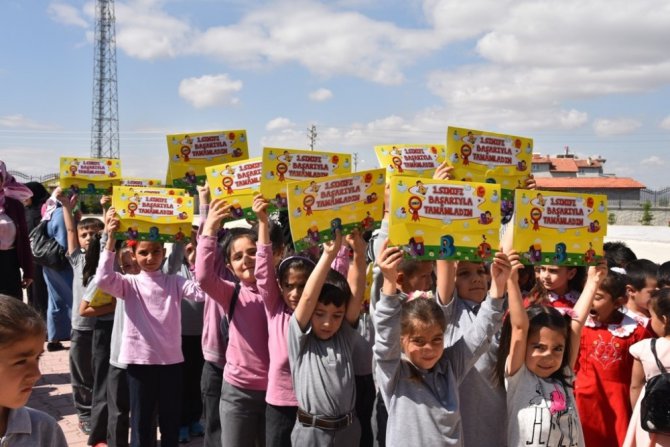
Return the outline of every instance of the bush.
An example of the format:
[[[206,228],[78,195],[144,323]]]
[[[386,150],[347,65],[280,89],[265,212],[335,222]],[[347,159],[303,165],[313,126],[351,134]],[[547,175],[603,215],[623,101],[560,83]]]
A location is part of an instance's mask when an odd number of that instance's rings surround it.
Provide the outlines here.
[[[611,212],[608,216],[608,224],[611,225],[617,224],[616,223],[617,218],[615,213]]]
[[[640,221],[641,224],[647,226],[651,225],[654,218],[653,214],[651,212],[651,208],[652,206],[650,201],[646,201],[643,206],[643,213],[641,218]]]

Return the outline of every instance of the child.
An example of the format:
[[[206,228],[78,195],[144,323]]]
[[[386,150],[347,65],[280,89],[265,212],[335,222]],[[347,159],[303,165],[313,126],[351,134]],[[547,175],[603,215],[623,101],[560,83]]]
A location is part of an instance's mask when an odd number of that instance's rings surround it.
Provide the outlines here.
[[[609,267],[618,267],[626,269],[629,263],[636,260],[637,258],[634,252],[622,241],[615,241],[611,242],[605,242],[603,246],[604,255]]]
[[[263,302],[266,294],[279,294],[274,272],[271,244],[257,244],[257,235],[252,232],[239,232],[229,239],[223,250],[225,264],[235,275],[240,282],[239,292],[234,314],[230,325],[220,404],[222,445],[234,447],[252,445],[257,441],[262,443],[265,438],[265,427],[266,395],[269,362],[267,321]],[[199,242],[196,258],[196,278],[207,295],[221,304],[225,313],[229,312],[236,283],[226,279],[217,268],[221,263],[216,237],[222,221],[230,212],[230,205],[222,200],[215,199],[211,203]],[[263,206],[263,197],[254,200],[253,208],[257,213]]]
[[[499,331],[502,325],[502,314],[494,318],[493,336],[486,340],[482,347],[483,354],[464,378],[459,388],[460,411],[463,429],[463,443],[466,447],[471,446],[496,445],[500,439],[500,433],[506,432],[506,419],[500,415],[506,415],[506,403],[504,390],[493,382],[499,344]],[[487,296],[488,288],[488,270],[485,264],[465,261],[458,262],[437,260],[437,296],[446,317],[446,330],[444,336],[444,347],[453,346],[461,337],[471,337],[476,334],[476,327],[482,324],[479,320],[479,309]],[[486,420],[488,424],[482,425],[480,420]]]
[[[41,376],[39,362],[43,349],[46,332],[44,322],[36,312],[21,301],[6,295],[0,295],[0,445],[6,446],[27,447],[41,446],[50,447],[66,447],[67,443],[64,435],[57,423],[52,417],[40,411],[24,406],[28,400],[35,384]]]
[[[585,269],[582,267],[571,267],[551,265],[541,265],[539,269],[539,273],[535,287],[531,290],[528,301],[529,304],[535,304],[548,305],[560,309],[572,309],[579,297],[583,286]]]
[[[374,313],[376,338],[373,350],[376,362],[376,376],[383,399],[388,411],[388,423],[386,439],[388,445],[463,445],[463,440],[458,393],[458,386],[483,352],[482,347],[494,332],[494,320],[501,317],[504,286],[510,271],[510,263],[503,253],[496,254],[492,267],[492,282],[490,293],[493,299],[484,301],[471,337],[464,337],[449,347],[444,348],[444,335],[447,323],[443,311],[433,299],[414,298],[403,303],[399,298],[396,287],[397,268],[404,253],[397,247],[388,247],[386,239],[377,262],[384,276],[381,298]]]
[[[637,324],[635,320],[619,311],[625,302],[626,280],[623,274],[610,270],[595,294],[592,306],[581,335],[578,360],[576,365],[575,396],[584,435],[584,441],[587,446],[617,447],[621,445],[625,437],[632,410],[630,403],[630,385],[633,357],[627,353],[630,346],[650,335],[644,327]]]
[[[657,285],[658,289],[670,287],[670,261],[667,261],[659,266],[657,274]]]
[[[571,391],[572,369],[576,360],[580,334],[596,291],[606,274],[606,268],[603,260],[597,267],[589,267],[587,281],[580,297],[572,310],[562,314],[552,306],[534,305],[524,310],[516,271],[522,267],[516,262],[508,283],[509,318],[504,321],[496,370],[499,383],[504,383],[507,390],[507,413],[508,417],[507,446],[546,446],[564,445],[585,447],[579,418]]]
[[[349,273],[350,286],[342,275],[329,268],[341,247],[342,239],[340,232],[336,230],[335,240],[324,244],[323,252],[314,270],[308,279],[299,302],[289,322],[288,341],[289,359],[294,387],[299,407],[298,415],[291,437],[294,446],[308,445],[357,446],[360,438],[360,425],[354,413],[355,403],[355,384],[352,357],[354,343],[357,333],[353,327],[357,323],[365,284],[364,272],[357,268],[351,269]]]
[[[630,347],[630,353],[635,359],[633,365],[630,397],[634,410],[623,447],[670,446],[670,435],[650,433],[641,428],[640,403],[644,395],[643,391],[647,380],[661,373],[651,349],[651,339],[645,339]],[[670,371],[670,288],[665,288],[653,293],[650,304],[651,326],[655,334],[659,337],[655,343],[656,356],[666,371]]]
[[[626,269],[626,276],[628,280],[626,287],[627,302],[623,312],[630,316],[640,324],[646,327],[650,324],[650,319],[649,304],[652,291],[657,288],[657,283],[658,265],[650,260],[644,259],[639,259],[629,263]]]
[[[119,361],[128,365],[127,372],[131,411],[131,425],[133,434],[133,446],[151,444],[153,437],[153,419],[157,405],[162,445],[168,447],[178,445],[181,387],[181,375],[183,359],[179,327],[180,321],[180,301],[184,298],[204,301],[205,294],[196,283],[175,275],[166,275],[160,270],[165,251],[161,243],[140,240],[132,250],[141,271],[139,275],[123,275],[114,271],[114,236],[119,226],[118,218],[114,218],[109,221],[107,246],[101,255],[96,279],[99,288],[125,302],[124,332]]]
[[[71,381],[75,408],[78,414],[80,430],[87,435],[91,435],[93,426],[92,413],[93,390],[94,386],[93,355],[93,335],[96,324],[96,318],[81,315],[80,310],[82,299],[86,289],[83,278],[84,270],[88,267],[89,275],[94,272],[98,261],[98,256],[86,258],[87,253],[92,244],[99,244],[98,234],[103,230],[103,222],[96,218],[85,218],[75,224],[73,213],[73,207],[76,203],[76,196],[71,199],[59,188],[55,191],[56,197],[63,205],[63,218],[67,234],[67,257],[73,269],[72,296],[71,344],[69,353]],[[100,420],[95,420],[98,427],[91,443],[95,444],[100,439],[104,440],[106,430],[102,431],[100,427],[105,427]],[[99,245],[95,248],[99,254]],[[101,389],[102,383],[97,389]]]

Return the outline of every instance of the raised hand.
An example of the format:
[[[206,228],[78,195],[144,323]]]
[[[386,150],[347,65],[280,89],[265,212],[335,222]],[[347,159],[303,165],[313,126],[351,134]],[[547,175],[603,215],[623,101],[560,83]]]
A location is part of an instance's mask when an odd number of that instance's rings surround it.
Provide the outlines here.
[[[454,177],[453,170],[455,169],[445,160],[441,165],[437,167],[433,176],[433,179],[440,180],[452,180]]]

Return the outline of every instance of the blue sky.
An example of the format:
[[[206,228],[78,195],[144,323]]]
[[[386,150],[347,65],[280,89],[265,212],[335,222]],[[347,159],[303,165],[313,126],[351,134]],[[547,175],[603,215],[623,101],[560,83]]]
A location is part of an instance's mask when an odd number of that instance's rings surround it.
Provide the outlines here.
[[[449,125],[534,137],[537,153],[560,154],[566,145],[579,156],[600,155],[607,159],[606,171],[635,178],[651,188],[670,186],[666,173],[670,146],[670,26],[670,3],[664,0],[564,0],[559,2],[516,0],[348,0],[334,1],[116,0],[116,23],[121,154],[125,176],[162,177],[168,160],[164,134],[222,129],[247,129],[251,155],[259,155],[263,146],[307,148],[307,127],[317,125],[317,149],[359,153],[359,168],[377,167],[372,148],[375,144],[408,143],[444,143]],[[94,1],[3,0],[0,6],[0,156],[10,168],[34,175],[56,172],[60,155],[88,155],[90,150],[93,51]]]

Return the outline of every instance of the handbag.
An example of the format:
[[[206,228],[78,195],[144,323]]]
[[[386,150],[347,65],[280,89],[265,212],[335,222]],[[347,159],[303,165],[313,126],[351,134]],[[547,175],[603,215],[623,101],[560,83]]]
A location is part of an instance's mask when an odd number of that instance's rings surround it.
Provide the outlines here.
[[[70,264],[66,257],[66,251],[55,239],[47,234],[47,227],[48,221],[43,220],[30,232],[29,236],[30,242],[30,246],[33,256],[34,262],[39,265],[57,270],[64,270]]]

